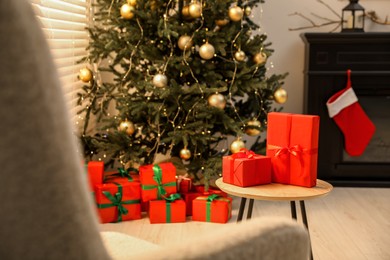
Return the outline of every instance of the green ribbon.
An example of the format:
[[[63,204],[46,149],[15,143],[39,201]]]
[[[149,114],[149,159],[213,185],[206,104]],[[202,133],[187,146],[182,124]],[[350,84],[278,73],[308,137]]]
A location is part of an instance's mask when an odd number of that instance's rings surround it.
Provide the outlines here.
[[[102,191],[102,193],[113,203],[101,204],[97,204],[97,207],[101,209],[113,207],[117,207],[118,213],[118,217],[116,222],[121,222],[122,220],[122,215],[128,215],[128,210],[122,205],[135,204],[136,204],[140,203],[140,200],[132,200],[122,201],[123,190],[121,185],[117,183],[113,183],[118,186],[118,191],[113,195],[108,191]]]
[[[129,172],[130,172],[130,169],[125,170],[124,168],[118,168],[118,172],[120,176],[124,178],[128,178],[129,181],[133,181],[133,177],[131,176]]]
[[[211,222],[211,203],[216,199],[222,196],[215,194],[211,194],[213,195],[209,195],[206,200],[207,200],[206,205],[206,222]]]
[[[164,198],[166,201],[166,221],[167,223],[171,223],[171,202],[174,202],[176,200],[181,199],[181,195],[177,193],[173,194],[172,194],[168,197],[164,197]]]
[[[157,199],[162,199],[162,196],[167,194],[167,193],[164,187],[176,186],[176,182],[171,182],[163,184],[162,181],[162,170],[160,166],[158,165],[154,165],[153,168],[154,175],[153,176],[153,180],[158,184],[156,185],[142,185],[142,189],[145,190],[152,190],[157,188]]]

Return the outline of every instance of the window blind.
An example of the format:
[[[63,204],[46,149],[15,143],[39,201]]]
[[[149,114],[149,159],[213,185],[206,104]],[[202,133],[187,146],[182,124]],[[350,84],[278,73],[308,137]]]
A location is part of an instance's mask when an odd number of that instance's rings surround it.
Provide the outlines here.
[[[89,39],[88,33],[85,29],[88,25],[90,21],[90,0],[30,0],[34,10],[38,18],[47,40],[53,56],[63,88],[67,104],[70,110],[70,114],[74,122],[76,122],[76,112],[78,109],[76,106],[77,98],[76,94],[83,84],[77,77],[79,70],[86,64],[78,64],[77,61],[88,54],[86,50]]]

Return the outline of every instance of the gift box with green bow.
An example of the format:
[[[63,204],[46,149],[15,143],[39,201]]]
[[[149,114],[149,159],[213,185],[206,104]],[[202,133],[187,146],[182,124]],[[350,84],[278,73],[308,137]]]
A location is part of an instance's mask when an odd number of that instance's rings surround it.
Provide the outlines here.
[[[198,197],[193,201],[192,206],[193,206],[192,213],[192,220],[197,221],[209,222],[218,223],[225,223],[231,218],[232,204],[232,198],[228,197],[222,197],[216,194],[212,194],[208,196],[202,196]]]
[[[177,223],[186,221],[186,205],[184,201],[178,193],[163,198],[162,200],[155,200],[149,201],[149,215],[150,223],[154,224],[155,223]]]
[[[139,168],[141,187],[141,195],[143,201],[158,200],[162,199],[164,197],[168,196],[177,192],[176,183],[176,170],[175,166],[171,163],[160,163],[162,164],[146,165],[142,166]]]
[[[120,222],[122,221],[140,219],[141,217],[141,208],[140,201],[141,203],[140,182],[128,182],[126,183],[107,183],[96,186],[95,198],[101,223]]]

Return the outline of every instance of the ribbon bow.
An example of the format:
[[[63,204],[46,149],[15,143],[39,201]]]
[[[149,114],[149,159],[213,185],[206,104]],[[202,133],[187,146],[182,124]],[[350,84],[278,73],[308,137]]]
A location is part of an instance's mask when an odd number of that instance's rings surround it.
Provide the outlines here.
[[[158,165],[153,165],[153,170],[154,174],[152,178],[158,184],[156,185],[142,185],[142,189],[145,190],[151,190],[157,188],[157,199],[161,199],[163,195],[167,194],[167,193],[164,187],[172,186],[176,186],[176,182],[171,182],[163,184],[162,181],[162,170],[160,166]]]
[[[122,185],[116,183],[114,184],[118,186],[118,192],[117,192],[113,195],[108,191],[102,191],[102,192],[111,202],[112,203],[104,204],[98,204],[97,207],[102,209],[112,207],[117,207],[118,213],[118,217],[116,222],[121,222],[122,220],[122,215],[126,215],[128,214],[128,210],[122,205],[125,204],[135,204],[140,203],[140,200],[132,200],[122,201]]]
[[[233,154],[232,157],[233,159],[244,158],[252,158],[256,155],[253,151],[249,150],[248,150],[245,148],[241,148],[239,152]]]
[[[130,180],[129,181],[133,180],[133,178],[130,174],[129,171],[130,173],[130,169],[127,169],[127,170],[123,168],[118,168],[118,172],[121,178],[122,176],[123,178],[126,177]]]
[[[284,154],[290,154],[296,157],[299,161],[302,167],[303,163],[303,148],[299,145],[293,145],[295,146],[288,147],[284,147],[277,149],[276,154],[275,152],[275,157],[278,157]]]
[[[208,196],[206,200],[209,202],[211,202],[220,197],[222,197],[220,195],[216,194],[212,194]]]
[[[173,194],[172,194],[168,197],[164,197],[164,199],[168,202],[175,202],[173,201],[181,199],[181,195],[177,193]]]

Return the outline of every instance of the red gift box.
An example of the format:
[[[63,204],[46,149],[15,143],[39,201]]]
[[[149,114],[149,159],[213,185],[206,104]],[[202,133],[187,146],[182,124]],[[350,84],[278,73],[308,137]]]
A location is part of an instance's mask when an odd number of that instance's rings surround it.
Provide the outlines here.
[[[98,161],[89,161],[87,165],[87,169],[89,184],[92,191],[95,190],[95,186],[103,184],[104,164],[104,162]]]
[[[95,195],[98,211],[100,217],[101,223],[119,222],[127,220],[141,219],[140,190],[140,183],[136,182],[128,182],[126,183],[107,183],[96,186],[96,190]]]
[[[185,175],[183,176],[177,176],[177,192],[182,193],[187,193],[191,191],[192,191],[193,188],[192,183],[192,179]]]
[[[225,223],[231,218],[232,204],[232,198],[228,197],[222,197],[216,194],[214,194],[207,196],[201,196],[196,198],[193,202],[193,211],[192,220],[197,221],[209,222],[218,223]]]
[[[209,187],[208,191],[206,193],[203,185],[194,185],[193,187],[193,191],[186,193],[181,193],[182,197],[184,200],[186,204],[186,212],[187,216],[191,216],[192,214],[192,206],[193,200],[200,196],[207,196],[212,194],[216,194],[225,197],[228,195],[226,193],[220,190],[214,189]]]
[[[267,141],[267,156],[271,156],[272,169],[271,173],[273,182],[308,187],[316,186],[317,172],[318,143],[319,131],[319,116],[272,112],[268,114]]]
[[[224,156],[223,159],[222,171],[223,177],[223,182],[242,187],[246,187],[259,185],[271,183],[271,158],[267,156],[258,155],[251,151],[243,150],[230,156]]]
[[[160,199],[164,196],[176,193],[177,192],[176,185],[176,170],[175,166],[171,163],[160,163],[162,164],[149,165],[141,166],[139,169],[140,173],[141,191],[142,200],[145,201]]]
[[[171,194],[168,198],[161,200],[155,200],[149,201],[149,218],[151,224],[160,223],[177,223],[186,221],[186,206],[185,201],[181,199],[180,194]]]
[[[131,182],[135,181],[139,182],[140,180],[139,174],[133,171],[128,170],[130,169],[125,170],[124,168],[118,168],[118,171],[114,171],[104,172],[104,182],[110,183],[117,182],[121,183],[124,182]]]

